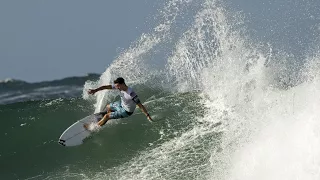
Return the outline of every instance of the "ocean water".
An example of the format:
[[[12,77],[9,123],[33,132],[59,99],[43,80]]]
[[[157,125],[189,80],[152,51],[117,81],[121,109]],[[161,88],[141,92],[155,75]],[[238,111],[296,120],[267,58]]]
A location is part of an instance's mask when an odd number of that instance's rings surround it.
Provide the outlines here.
[[[230,7],[230,3],[216,0],[203,0],[199,1],[187,0],[169,0],[155,15],[156,26],[149,32],[144,33],[116,58],[103,74],[79,78],[73,83],[74,78],[32,85],[21,82],[2,82],[0,92],[1,141],[0,156],[0,179],[171,179],[253,180],[290,180],[294,179],[309,180],[316,180],[320,178],[320,135],[319,131],[320,103],[320,45],[317,41],[319,31],[318,16],[312,18],[314,32],[312,40],[299,55],[281,48],[276,44],[256,37],[257,33],[252,33],[245,13]],[[118,76],[124,77],[128,85],[134,88],[155,121],[150,123],[139,109],[135,114],[126,119],[108,121],[105,129],[87,140],[80,146],[68,148],[59,145],[57,141],[62,132],[75,121],[93,113],[103,110],[106,104],[119,99],[117,91],[102,91],[93,96],[86,94],[87,89],[110,83]],[[314,1],[310,1],[307,7],[312,9]],[[305,8],[306,15],[312,10]]]

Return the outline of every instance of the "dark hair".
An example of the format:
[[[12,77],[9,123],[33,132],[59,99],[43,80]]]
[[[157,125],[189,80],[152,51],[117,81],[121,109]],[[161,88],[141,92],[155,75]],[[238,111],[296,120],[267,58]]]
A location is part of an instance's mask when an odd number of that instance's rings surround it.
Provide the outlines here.
[[[116,83],[121,84],[125,84],[125,82],[123,78],[122,77],[118,77],[115,81],[114,79],[114,84],[118,84]]]

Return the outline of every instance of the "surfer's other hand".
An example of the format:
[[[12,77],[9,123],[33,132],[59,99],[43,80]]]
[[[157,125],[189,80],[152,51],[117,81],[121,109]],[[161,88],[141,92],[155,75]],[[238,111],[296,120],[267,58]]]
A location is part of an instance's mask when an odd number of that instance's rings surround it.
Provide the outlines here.
[[[147,117],[150,122],[154,122],[153,121],[150,115],[147,116]]]
[[[94,89],[89,89],[88,92],[88,94],[90,94],[94,95],[97,91]]]

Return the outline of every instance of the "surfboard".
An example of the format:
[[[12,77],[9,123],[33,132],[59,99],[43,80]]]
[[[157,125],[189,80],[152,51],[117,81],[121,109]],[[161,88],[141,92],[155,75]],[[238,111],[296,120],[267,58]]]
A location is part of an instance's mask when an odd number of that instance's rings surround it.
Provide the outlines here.
[[[63,146],[77,146],[83,144],[83,141],[90,136],[93,132],[94,131],[87,130],[83,127],[85,123],[86,124],[89,124],[96,123],[103,117],[104,113],[103,112],[101,113],[93,114],[81,119],[74,123],[63,132],[59,139],[58,143],[62,145]]]

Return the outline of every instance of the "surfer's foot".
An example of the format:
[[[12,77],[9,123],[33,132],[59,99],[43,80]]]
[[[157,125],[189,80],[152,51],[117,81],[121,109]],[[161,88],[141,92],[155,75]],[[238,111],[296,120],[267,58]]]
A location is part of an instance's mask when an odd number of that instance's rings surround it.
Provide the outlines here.
[[[87,130],[89,130],[89,124],[84,124],[83,127]]]

